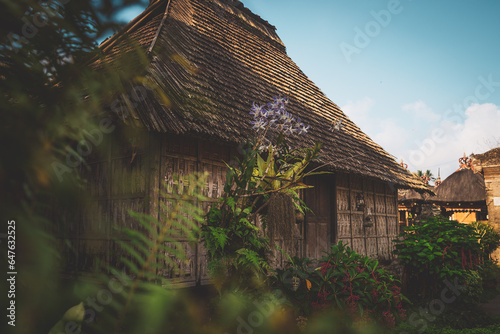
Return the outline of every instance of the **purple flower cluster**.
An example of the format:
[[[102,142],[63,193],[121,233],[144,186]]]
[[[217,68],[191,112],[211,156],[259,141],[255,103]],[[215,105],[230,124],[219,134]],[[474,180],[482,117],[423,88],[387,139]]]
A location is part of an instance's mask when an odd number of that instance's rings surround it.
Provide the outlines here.
[[[291,114],[286,111],[286,107],[289,101],[288,98],[284,98],[280,96],[278,97],[274,97],[272,102],[265,105],[258,105],[254,102],[250,113],[254,119],[251,123],[253,127],[257,132],[261,131],[265,131],[272,128],[277,129],[277,130],[286,134],[299,134],[299,135],[307,133],[310,126],[304,125],[299,118],[295,119]]]

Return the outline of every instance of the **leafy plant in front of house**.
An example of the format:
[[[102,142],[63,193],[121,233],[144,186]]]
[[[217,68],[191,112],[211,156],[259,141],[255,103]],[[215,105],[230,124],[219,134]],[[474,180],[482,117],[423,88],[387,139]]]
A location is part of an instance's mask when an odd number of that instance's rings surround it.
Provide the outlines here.
[[[319,267],[314,266],[313,260],[293,258],[287,269],[277,270],[277,284],[285,293],[290,302],[295,305],[299,314],[308,316],[312,313],[329,308],[339,309],[344,311],[355,320],[374,320],[390,328],[394,327],[396,320],[406,319],[406,312],[402,304],[406,299],[401,293],[400,282],[382,269],[378,268],[378,261],[358,254],[340,241],[338,245],[334,245],[319,261]]]
[[[242,159],[237,161],[238,167],[229,167],[226,175],[225,194],[219,200],[217,204],[212,206],[206,216],[206,222],[202,228],[203,241],[209,257],[208,268],[216,285],[219,289],[224,288],[229,288],[228,284],[236,282],[241,287],[253,288],[270,268],[269,264],[270,246],[269,241],[259,230],[253,221],[252,215],[255,200],[254,196],[246,196],[259,189],[253,175],[253,165],[256,161],[255,152],[250,149],[244,151]]]
[[[479,237],[479,241],[480,247],[485,256],[485,260],[490,259],[492,254],[500,245],[500,234],[493,229],[487,222],[471,222],[470,224],[475,230]]]
[[[309,128],[285,110],[289,99],[278,97],[266,106],[254,104],[250,113],[253,117],[251,124],[257,133],[256,138],[247,142],[241,151],[241,157],[236,157],[233,163],[228,165],[223,195],[216,204],[211,207],[206,217],[206,223],[202,228],[203,241],[209,257],[209,268],[215,283],[220,288],[237,288],[252,289],[262,282],[270,268],[270,257],[276,235],[284,238],[289,248],[294,236],[295,210],[303,211],[305,207],[299,198],[297,190],[309,187],[302,183],[303,177],[312,173],[305,170],[311,161],[317,157],[320,150],[319,143],[311,148],[291,149],[286,141],[286,136],[306,134]]]
[[[463,283],[469,278],[476,275],[470,271],[478,272],[483,262],[484,254],[478,242],[479,237],[473,226],[451,221],[443,217],[435,217],[427,220],[421,225],[407,227],[404,232],[400,234],[398,239],[394,240],[396,244],[395,252],[404,265],[404,282],[405,291],[408,295],[421,297],[425,300],[439,297],[439,293],[446,287],[445,281],[452,282],[456,279]]]

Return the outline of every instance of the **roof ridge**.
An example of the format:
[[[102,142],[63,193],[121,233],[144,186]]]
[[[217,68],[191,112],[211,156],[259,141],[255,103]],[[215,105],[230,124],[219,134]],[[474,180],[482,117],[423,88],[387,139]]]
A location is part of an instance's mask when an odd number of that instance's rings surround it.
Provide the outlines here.
[[[99,46],[102,52],[106,51],[110,48],[121,38],[125,35],[124,32],[130,32],[146,19],[158,8],[162,1],[156,1],[147,7],[144,11],[118,31],[110,37],[104,40]]]
[[[254,13],[241,2],[242,1],[236,0],[225,0],[231,2],[235,8],[239,9],[244,12],[250,16],[254,19],[276,31],[276,27],[260,16]]]
[[[166,19],[168,15],[170,6],[171,0],[168,0],[165,10],[162,20],[159,25],[154,37],[147,51],[147,54],[150,54],[156,43],[158,37],[160,33]],[[153,4],[155,4],[160,2],[162,2],[158,0],[158,1]]]
[[[247,25],[251,29],[265,35],[273,42],[278,44],[281,48],[286,49],[284,44],[281,40],[276,32],[277,28],[266,20],[254,13],[248,8],[244,6],[242,2],[238,0],[211,0],[212,4],[220,7],[229,14],[240,18],[242,23]]]

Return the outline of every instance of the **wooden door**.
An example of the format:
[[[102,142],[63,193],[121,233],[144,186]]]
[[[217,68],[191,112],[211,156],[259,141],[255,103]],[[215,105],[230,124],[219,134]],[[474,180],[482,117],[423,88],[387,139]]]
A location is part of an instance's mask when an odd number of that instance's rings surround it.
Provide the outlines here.
[[[304,198],[306,205],[313,211],[306,214],[305,225],[305,256],[311,258],[319,258],[323,256],[323,252],[328,250],[331,244],[335,239],[336,228],[334,219],[335,215],[335,185],[333,175],[316,175],[308,177],[305,181],[305,183],[314,187],[304,191]]]

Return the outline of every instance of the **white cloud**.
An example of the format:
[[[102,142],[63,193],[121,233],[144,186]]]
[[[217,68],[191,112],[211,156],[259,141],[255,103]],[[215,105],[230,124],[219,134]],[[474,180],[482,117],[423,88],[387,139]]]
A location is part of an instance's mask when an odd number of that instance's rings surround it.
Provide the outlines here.
[[[441,119],[440,115],[433,112],[431,108],[427,106],[425,102],[419,99],[418,101],[411,103],[403,105],[402,109],[405,111],[410,112],[414,119],[420,121],[426,121],[430,123],[435,123]]]
[[[407,143],[410,138],[409,132],[403,127],[397,124],[395,120],[391,119],[387,119],[378,121],[378,132],[371,138],[389,153],[397,157],[401,157],[401,152],[405,152]]]
[[[500,107],[490,103],[484,104],[472,104],[466,111],[467,118],[465,122],[463,130],[461,134],[461,146],[470,151],[476,153],[482,153],[492,148],[492,145],[499,145],[500,135]]]
[[[402,117],[381,118],[380,114],[374,112],[375,101],[367,96],[360,100],[348,103],[342,109],[360,128],[378,144],[397,159],[402,158],[408,164],[411,171],[430,169],[436,175],[439,167],[443,178],[447,177],[459,167],[458,160],[464,154],[481,153],[500,145],[500,107],[491,103],[479,104],[473,104],[466,109],[465,113],[450,113],[443,115],[436,114],[421,100],[406,104],[402,108]]]
[[[365,97],[357,101],[349,101],[342,109],[347,116],[355,123],[372,139],[390,154],[398,158],[402,156],[402,152],[407,152],[407,144],[411,138],[411,131],[408,131],[407,124],[400,125],[396,119],[392,118],[381,118],[380,113],[374,112],[375,101],[369,97]]]
[[[488,103],[484,104],[472,104],[465,112],[465,119],[462,124],[456,120],[451,120],[443,119],[438,126],[433,129],[430,134],[424,138],[416,139],[413,150],[409,150],[406,159],[414,169],[430,169],[435,173],[438,167],[441,167],[441,174],[445,177],[452,173],[459,167],[458,160],[463,154],[469,155],[472,153],[482,153],[499,145],[500,135],[500,108],[493,104]]]
[[[370,112],[375,104],[374,100],[368,97],[365,97],[360,100],[356,101],[349,101],[346,105],[341,108],[346,115],[356,124],[362,129],[371,126],[370,116]]]

